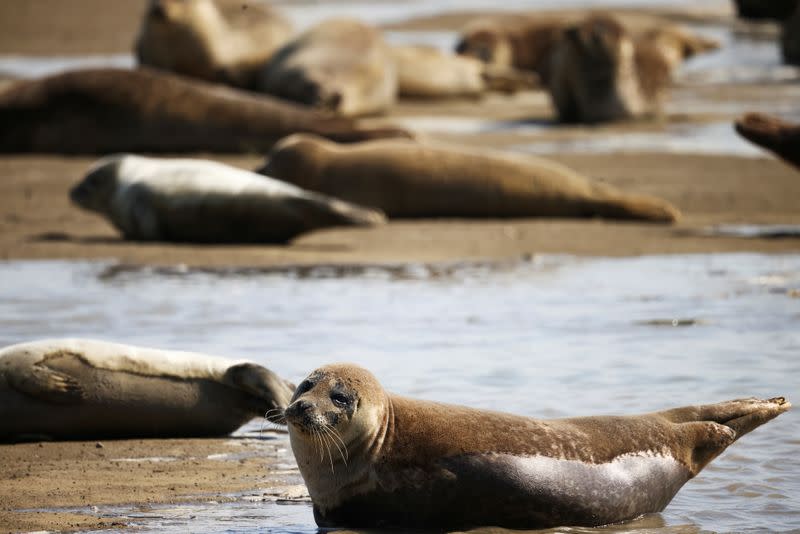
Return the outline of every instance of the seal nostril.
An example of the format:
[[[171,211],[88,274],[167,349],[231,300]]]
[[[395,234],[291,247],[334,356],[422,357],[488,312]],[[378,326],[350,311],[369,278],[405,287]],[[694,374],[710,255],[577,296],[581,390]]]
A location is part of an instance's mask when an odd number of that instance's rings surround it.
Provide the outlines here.
[[[303,400],[298,400],[293,403],[289,405],[285,411],[286,417],[296,417],[300,416],[304,414],[313,408],[313,405],[309,401]]]

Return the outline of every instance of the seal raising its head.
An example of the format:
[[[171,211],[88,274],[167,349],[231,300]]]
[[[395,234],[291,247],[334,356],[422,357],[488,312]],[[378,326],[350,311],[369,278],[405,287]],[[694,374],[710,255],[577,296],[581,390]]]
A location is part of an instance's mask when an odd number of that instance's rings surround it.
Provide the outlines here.
[[[637,416],[542,420],[405,398],[387,393],[371,373],[355,365],[335,364],[313,371],[298,387],[285,414],[294,455],[312,498],[317,525],[331,527],[465,528],[490,525],[512,528],[537,528],[564,525],[603,525],[663,510],[683,484],[741,436],[789,409],[791,404],[783,398],[734,400],[717,404],[686,407]]]
[[[185,75],[247,88],[253,87],[257,71],[270,57],[274,51],[291,37],[293,30],[291,23],[276,11],[267,6],[256,4],[248,5],[236,0],[151,0],[145,14],[136,45],[135,51],[139,64],[163,69]]]
[[[268,369],[254,363],[195,353],[159,350],[85,339],[52,339],[19,344],[0,349],[0,440],[49,439],[77,439],[211,436],[228,434],[255,417],[267,415],[274,421],[282,421],[281,411],[288,404],[293,386]]]

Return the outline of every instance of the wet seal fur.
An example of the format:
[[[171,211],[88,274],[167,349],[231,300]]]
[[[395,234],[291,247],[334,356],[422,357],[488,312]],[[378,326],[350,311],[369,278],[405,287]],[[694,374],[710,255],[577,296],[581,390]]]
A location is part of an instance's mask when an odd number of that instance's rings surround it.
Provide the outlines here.
[[[408,45],[410,46],[392,46],[391,52],[397,66],[398,78],[398,93],[401,98],[439,98],[478,97],[490,91],[498,91],[508,93],[538,87],[538,78],[534,73],[517,70],[512,67],[485,63],[474,58],[459,55],[447,54],[433,47]]]
[[[332,117],[263,95],[257,95],[236,89],[189,79],[153,69],[87,69],[67,72],[39,79],[16,82],[0,94],[0,153],[36,152],[40,153],[89,154],[120,152],[180,152],[193,151],[236,152],[268,150],[279,138],[297,132],[310,132],[344,141],[351,141],[397,135],[409,137],[407,132],[395,128],[363,129],[349,119]]]
[[[218,436],[229,434],[251,419],[268,414],[273,422],[282,422],[282,410],[289,402],[294,386],[271,371],[254,363],[195,353],[159,350],[86,339],[51,339],[13,345],[0,350],[0,440],[128,438]]]
[[[395,103],[397,94],[397,70],[388,47],[379,31],[355,19],[329,19],[311,28],[279,49],[263,69],[258,78],[257,86],[260,91],[318,108],[328,110],[342,116],[354,116],[378,114],[388,111]]]
[[[679,489],[738,438],[791,408],[786,399],[743,399],[702,406],[691,406],[636,416],[614,416],[543,420],[406,398],[387,393],[369,371],[349,364],[334,364],[315,370],[299,385],[285,413],[292,449],[314,504],[315,520],[320,527],[457,529],[484,526],[531,529],[567,525],[598,526],[663,510]]]
[[[88,172],[84,179],[70,191],[70,198],[80,207],[104,215],[127,239],[142,240],[229,243],[244,242],[285,243],[301,233],[332,226],[366,226],[384,223],[385,217],[379,212],[301,189],[284,182],[212,161],[191,159],[156,159],[130,155],[118,155],[101,159]]]
[[[253,87],[258,69],[268,61],[274,51],[291,38],[293,31],[291,23],[276,10],[264,5],[233,0],[150,0],[144,16],[135,48],[139,64],[162,69],[188,76],[248,88]]]
[[[601,217],[669,223],[679,219],[680,212],[666,201],[650,196],[627,193],[608,185],[593,182],[565,166],[542,158],[502,152],[398,140],[339,145],[314,136],[297,134],[282,140],[268,155],[266,164],[258,172],[292,183],[300,187],[380,209],[391,218],[455,217]]]
[[[737,132],[743,137],[753,143],[772,152],[782,159],[800,170],[800,124],[790,123],[779,118],[759,113],[748,113],[738,119],[734,125]]]

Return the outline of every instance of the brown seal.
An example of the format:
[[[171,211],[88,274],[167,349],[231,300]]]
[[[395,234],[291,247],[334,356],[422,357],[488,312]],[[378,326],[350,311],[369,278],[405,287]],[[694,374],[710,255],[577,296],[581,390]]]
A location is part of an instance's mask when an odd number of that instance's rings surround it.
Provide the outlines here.
[[[508,93],[538,87],[538,77],[532,72],[517,70],[512,67],[486,63],[471,57],[447,54],[433,47],[408,45],[410,46],[392,46],[391,52],[397,67],[399,96],[406,98],[435,98],[478,97],[490,91],[500,91]]]
[[[266,415],[274,422],[282,422],[281,412],[290,399],[294,386],[261,365],[202,354],[159,350],[84,339],[52,339],[19,344],[0,349],[0,440],[51,439],[78,439],[216,436],[228,434],[253,418]]]
[[[394,128],[362,129],[349,119],[331,117],[265,96],[261,96],[227,87],[191,80],[157,70],[92,69],[66,72],[41,79],[17,82],[0,94],[0,152],[49,152],[66,154],[124,152],[175,152],[196,151],[235,152],[267,150],[279,139],[292,133],[305,131],[345,141],[351,141],[397,135],[410,136],[405,132]]]
[[[70,191],[71,199],[80,207],[104,215],[127,239],[158,241],[231,243],[253,242],[285,243],[302,233],[333,226],[369,226],[385,223],[385,217],[379,212],[298,188],[293,185],[212,161],[193,159],[156,159],[130,155],[105,157],[95,164],[80,183]]]
[[[342,116],[368,115],[386,112],[395,102],[397,90],[397,72],[388,47],[379,31],[357,20],[351,19],[331,19],[318,24],[294,39],[277,51],[259,75],[257,84],[260,91],[305,104],[333,111]]]
[[[291,38],[293,31],[291,23],[274,9],[264,5],[233,0],[151,0],[145,13],[135,47],[136,56],[140,64],[170,71],[187,76],[248,88],[253,87],[257,70],[268,61],[274,51]]]
[[[735,129],[740,135],[753,143],[774,153],[787,162],[800,170],[800,124],[790,123],[776,117],[758,113],[749,113],[739,118],[735,123]]]
[[[334,364],[315,370],[299,385],[285,413],[292,449],[313,501],[316,523],[323,527],[380,527],[454,529],[487,526],[528,529],[561,526],[596,526],[627,520],[643,514],[662,511],[680,488],[737,439],[791,408],[785,398],[736,400],[709,405],[691,406],[641,415],[542,420],[400,397],[386,392],[374,376],[365,369],[349,364]]]
[[[671,69],[667,60],[656,47],[637,44],[632,35],[613,17],[602,15],[594,15],[565,30],[564,37],[558,42],[552,55],[551,72],[548,78],[547,87],[560,122],[585,122],[592,123],[630,118],[657,113],[660,109],[662,96],[671,79]]]
[[[297,134],[279,142],[269,155],[266,164],[259,172],[296,185],[359,204],[379,208],[391,218],[428,217],[599,217],[642,220],[654,222],[674,222],[679,216],[679,211],[666,201],[652,197],[627,193],[607,185],[594,183],[563,165],[538,157],[436,144],[423,144],[406,140],[390,140],[344,145],[339,145],[314,136]]]
[[[459,54],[471,56],[493,64],[511,66],[536,72],[549,91],[560,120],[564,122],[593,122],[638,116],[658,111],[663,91],[670,83],[673,70],[689,57],[717,49],[719,42],[689,32],[671,23],[637,32],[630,31],[610,15],[594,14],[584,19],[572,20],[566,18],[536,15],[482,20],[471,24],[463,31],[456,49]]]

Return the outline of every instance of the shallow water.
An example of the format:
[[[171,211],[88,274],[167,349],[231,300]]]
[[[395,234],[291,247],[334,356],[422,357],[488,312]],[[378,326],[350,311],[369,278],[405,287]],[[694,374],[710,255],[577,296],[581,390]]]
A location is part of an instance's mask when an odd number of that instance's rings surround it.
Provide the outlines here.
[[[784,395],[797,402],[800,358],[800,284],[800,255],[735,254],[598,259],[545,256],[517,264],[428,267],[294,269],[285,273],[238,270],[198,272],[183,268],[164,270],[120,268],[112,264],[80,262],[0,262],[0,345],[43,337],[78,336],[250,358],[297,382],[322,363],[346,359],[369,367],[392,392],[540,417],[639,412],[746,396]],[[624,531],[787,531],[800,528],[800,456],[800,412],[796,409],[741,440],[685,487],[658,520],[615,527]],[[281,505],[246,494],[229,503],[155,507],[136,518],[145,531],[186,532],[245,531],[268,527],[274,532],[315,532],[309,504]],[[129,515],[138,509],[104,508],[99,513]],[[242,433],[257,432],[260,423],[254,420]]]

